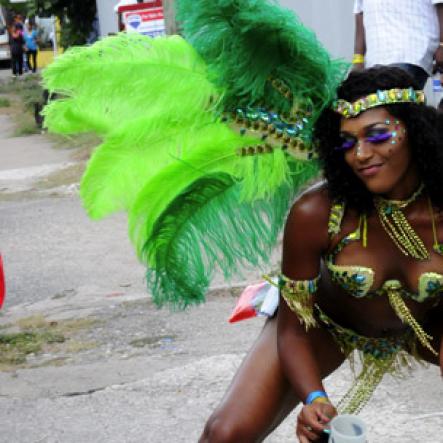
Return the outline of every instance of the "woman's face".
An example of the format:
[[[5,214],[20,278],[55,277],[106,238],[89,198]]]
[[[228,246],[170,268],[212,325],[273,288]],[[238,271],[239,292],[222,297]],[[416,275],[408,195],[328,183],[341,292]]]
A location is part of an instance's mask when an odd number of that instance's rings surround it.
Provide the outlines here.
[[[336,149],[343,151],[345,161],[370,192],[387,196],[388,198],[399,199],[405,198],[413,192],[418,185],[418,177],[413,163],[406,130],[404,123],[393,116],[383,107],[377,107],[366,111],[354,118],[342,119],[340,129],[340,144]]]

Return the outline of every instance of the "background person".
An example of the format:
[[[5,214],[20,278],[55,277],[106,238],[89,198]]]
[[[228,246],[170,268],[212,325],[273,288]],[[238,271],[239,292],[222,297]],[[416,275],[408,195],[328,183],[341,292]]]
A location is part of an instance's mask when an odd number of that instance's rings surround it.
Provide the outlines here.
[[[29,22],[28,28],[24,33],[24,38],[26,50],[27,62],[29,70],[32,70],[33,73],[35,73],[37,69],[37,60],[38,46],[37,39],[38,35],[37,31],[34,26],[33,23]]]
[[[23,75],[23,68],[24,46],[24,42],[23,33],[19,25],[15,24],[12,29],[10,36],[10,44],[11,60],[12,72],[15,77]]]
[[[433,63],[435,59],[435,68],[443,71],[443,0],[354,0],[355,25],[355,40],[353,64],[354,69],[368,68],[378,64],[397,66],[405,70],[415,78],[420,89],[423,89],[426,82],[433,69]]]

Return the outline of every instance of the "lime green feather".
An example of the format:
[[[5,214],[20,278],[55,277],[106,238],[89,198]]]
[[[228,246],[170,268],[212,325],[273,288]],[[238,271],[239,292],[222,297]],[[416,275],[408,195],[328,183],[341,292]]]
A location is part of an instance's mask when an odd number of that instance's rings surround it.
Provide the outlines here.
[[[81,194],[85,207],[92,218],[99,218],[118,210],[128,210],[142,187],[158,170],[174,161],[188,149],[192,149],[192,141],[185,147],[182,142],[183,133],[192,130],[196,126],[207,126],[217,120],[216,108],[219,94],[214,85],[207,80],[205,65],[194,49],[179,36],[153,39],[133,34],[120,34],[88,47],[74,48],[55,61],[44,73],[45,85],[53,92],[63,94],[66,98],[53,101],[45,110],[45,123],[52,132],[71,133],[93,130],[104,138],[104,142],[92,156],[81,184]]]
[[[114,132],[106,140],[95,152],[89,162],[81,183],[80,191],[85,207],[92,218],[100,218],[112,212],[120,210],[130,210],[138,193],[143,187],[159,170],[176,161],[194,147],[191,139],[183,137],[183,132],[189,131],[191,135],[195,132],[190,128],[195,122],[183,119],[175,125],[171,125],[172,120],[167,115],[160,115],[157,119],[153,117],[142,117],[126,124],[122,129]],[[200,123],[204,124],[206,119],[207,126],[211,126],[213,118],[209,113],[201,114]]]
[[[105,136],[142,115],[146,117],[158,115],[158,108],[165,112],[168,118],[181,119],[186,112],[191,115],[202,110],[218,100],[218,92],[212,83],[207,80],[206,66],[193,48],[179,36],[175,36],[153,39],[133,33],[121,34],[101,40],[92,46],[76,47],[69,50],[42,72],[45,88],[69,98],[65,100],[54,100],[46,110],[45,122],[50,130],[64,133],[84,131],[93,131]],[[72,122],[71,132],[69,126]]]
[[[206,151],[203,155],[206,163],[222,163],[227,160],[236,165],[232,172],[243,184],[242,197],[248,199],[259,198],[271,194],[276,187],[288,180],[287,155],[280,151],[256,157],[238,157],[237,150],[244,146],[257,146],[260,135],[246,137],[232,131],[220,120],[218,106],[221,94],[207,78],[206,67],[194,49],[180,37],[169,37],[152,40],[146,37],[120,34],[88,47],[74,48],[59,58],[44,73],[45,84],[53,92],[63,94],[66,98],[53,101],[45,110],[45,122],[51,131],[65,133],[93,131],[104,137],[104,142],[93,154],[81,183],[81,195],[84,205],[90,216],[97,219],[119,210],[130,210],[140,190],[159,171],[195,150],[204,151],[207,145],[218,143],[217,157],[210,157]],[[100,76],[103,80],[98,88],[95,80]],[[223,148],[223,142],[227,138],[231,141]],[[265,178],[268,186],[262,186]],[[135,48],[127,49],[132,43]]]

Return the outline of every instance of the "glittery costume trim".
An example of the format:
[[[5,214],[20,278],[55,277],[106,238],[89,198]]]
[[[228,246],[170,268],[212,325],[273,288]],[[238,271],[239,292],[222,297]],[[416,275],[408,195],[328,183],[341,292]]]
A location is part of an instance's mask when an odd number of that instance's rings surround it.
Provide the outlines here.
[[[279,277],[279,286],[281,295],[288,305],[291,310],[297,315],[300,321],[304,325],[307,331],[311,327],[317,326],[317,323],[313,314],[313,306],[312,295],[317,291],[318,287],[319,276],[311,280],[306,280],[294,281],[281,274]]]
[[[334,202],[331,207],[330,214],[328,222],[328,234],[331,236],[338,234],[340,232],[342,220],[344,215],[345,207],[344,203],[340,202]]]
[[[438,352],[432,348],[430,341],[434,338],[426,333],[421,326],[412,315],[410,311],[401,296],[401,284],[396,280],[390,280],[384,283],[382,290],[384,289],[389,299],[389,301],[394,310],[403,323],[409,326],[414,332],[419,342],[426,348],[431,351],[434,355],[438,356]]]
[[[341,99],[336,100],[333,105],[333,110],[346,118],[350,118],[358,116],[361,113],[372,108],[397,103],[408,103],[425,104],[427,101],[423,90],[415,90],[411,87],[406,89],[400,89],[396,88],[387,90],[379,90],[375,93],[370,94],[355,101],[351,102]]]
[[[335,249],[324,258],[331,276],[332,281],[344,289],[353,296],[358,298],[367,297],[371,298],[380,296],[387,295],[387,287],[384,285],[376,290],[371,290],[375,277],[374,271],[370,268],[362,266],[350,265],[336,265],[335,260],[338,254],[349,244],[354,241],[362,240],[363,247],[365,247],[365,233],[364,235],[365,221],[364,216],[361,216],[357,229],[341,239],[334,248]],[[399,281],[396,282],[401,286],[397,289],[403,298],[409,298],[419,302],[423,302],[433,297],[437,298],[443,291],[443,275],[435,272],[428,272],[420,275],[418,282],[418,293],[411,292],[402,287]],[[328,229],[331,234],[339,234],[344,211],[344,205],[337,203],[332,206]]]
[[[309,124],[305,114],[296,112],[292,115],[282,115],[264,108],[259,108],[249,107],[247,108],[237,108],[233,112],[224,114],[223,121],[227,122],[234,131],[238,132],[243,136],[249,135],[261,138],[263,144],[242,147],[237,150],[238,156],[253,156],[273,153],[277,148],[285,151],[295,158],[303,160],[309,160],[315,158],[316,154],[309,135]]]
[[[362,336],[347,328],[342,327],[326,315],[316,304],[315,311],[318,321],[322,323],[331,334],[343,353],[347,355],[355,376],[354,350],[358,351],[362,367],[360,373],[356,376],[353,384],[339,402],[337,408],[340,413],[357,413],[366,405],[386,372],[395,375],[401,375],[405,370],[409,370],[412,366],[413,361],[421,361],[416,351],[416,343],[413,331],[408,328],[404,334],[398,337],[391,337],[375,338]]]

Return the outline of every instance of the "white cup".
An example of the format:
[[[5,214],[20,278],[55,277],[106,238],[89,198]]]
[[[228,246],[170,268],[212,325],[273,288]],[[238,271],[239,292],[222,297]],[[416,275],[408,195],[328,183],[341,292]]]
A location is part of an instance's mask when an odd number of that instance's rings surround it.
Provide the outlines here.
[[[342,414],[344,415],[339,415],[333,418],[330,423],[330,436],[328,442],[331,443],[367,443],[367,431],[365,423],[358,416],[349,414]]]

